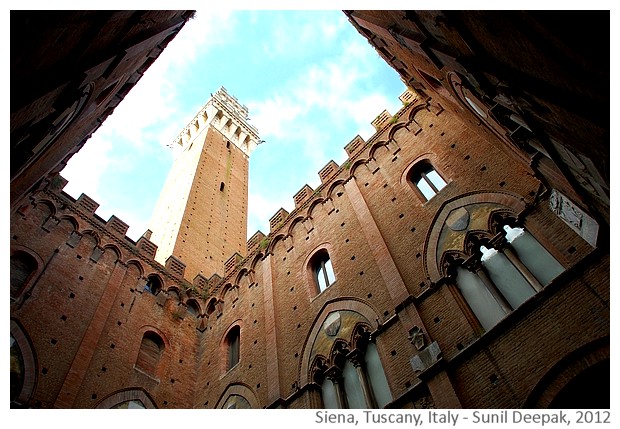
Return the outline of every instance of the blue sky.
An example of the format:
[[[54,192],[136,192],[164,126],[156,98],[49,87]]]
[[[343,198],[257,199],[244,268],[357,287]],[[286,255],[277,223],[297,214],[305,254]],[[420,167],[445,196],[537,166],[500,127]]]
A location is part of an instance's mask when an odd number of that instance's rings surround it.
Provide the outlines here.
[[[294,208],[293,197],[306,183],[314,188],[321,183],[317,172],[332,159],[340,165],[346,158],[345,145],[358,134],[367,139],[375,132],[370,123],[384,108],[393,114],[402,107],[398,97],[405,89],[396,72],[385,63],[363,37],[352,26],[341,11],[230,11],[220,10],[198,11],[114,112],[61,173],[69,182],[64,190],[75,198],[84,192],[100,204],[97,214],[106,220],[113,214],[130,225],[128,236],[135,240],[146,230],[156,201],[172,163],[172,151],[167,147],[215,91],[223,86],[249,109],[250,123],[257,127],[261,138],[266,141],[255,150],[250,159],[248,237],[258,230],[269,233],[269,219],[281,206],[290,212]]]

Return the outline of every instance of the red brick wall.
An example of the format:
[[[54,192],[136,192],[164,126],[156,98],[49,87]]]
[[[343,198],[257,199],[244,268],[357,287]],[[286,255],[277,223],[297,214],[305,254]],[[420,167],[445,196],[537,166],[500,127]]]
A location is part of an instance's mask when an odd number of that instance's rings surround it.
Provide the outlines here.
[[[436,407],[516,407],[522,405],[543,376],[563,357],[594,340],[609,335],[609,256],[602,248],[595,251],[551,212],[545,199],[525,213],[525,227],[569,269],[562,276],[484,335],[466,316],[454,292],[446,282],[431,283],[425,263],[438,212],[449,202],[473,192],[497,193],[507,201],[532,202],[539,183],[527,169],[496,148],[495,142],[467,129],[453,116],[435,106],[412,105],[402,110],[398,124],[387,126],[293,211],[278,227],[223,280],[213,277],[207,288],[190,293],[201,307],[198,318],[183,311],[171,293],[153,296],[140,290],[147,276],[156,272],[163,280],[163,291],[178,290],[183,303],[190,297],[187,283],[138,250],[130,240],[112,232],[100,218],[77,210],[68,197],[44,191],[30,210],[12,217],[12,244],[34,250],[42,261],[50,261],[27,299],[12,304],[11,315],[19,321],[33,341],[40,369],[34,399],[41,406],[95,407],[102,399],[123,389],[144,388],[158,408],[210,408],[222,405],[230,393],[242,393],[254,407],[283,406],[294,408],[318,407],[321,399],[309,384],[309,352],[318,328],[329,311],[349,308],[364,314],[372,328],[396,406],[422,406],[428,398]],[[404,178],[415,160],[428,158],[449,184],[428,202],[423,202]],[[435,340],[443,353],[438,373],[416,374],[409,360],[419,352],[408,337],[413,327],[422,329],[426,346]],[[156,374],[151,377],[133,368],[145,330],[157,331],[166,346]],[[307,270],[314,251],[328,249],[337,281],[319,295]],[[227,371],[225,335],[235,324],[240,326],[240,362]],[[62,221],[55,227],[49,219],[52,210],[57,218],[72,214],[76,222]],[[66,244],[75,229],[83,235],[74,248]],[[95,246],[105,250],[98,262],[89,260]],[[417,391],[420,382],[429,388]]]

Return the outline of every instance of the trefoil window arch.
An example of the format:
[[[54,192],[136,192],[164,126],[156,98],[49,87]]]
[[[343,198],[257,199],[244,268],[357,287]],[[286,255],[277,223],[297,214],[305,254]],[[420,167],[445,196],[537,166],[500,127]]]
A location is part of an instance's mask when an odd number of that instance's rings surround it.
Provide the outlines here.
[[[351,345],[346,341],[339,339],[335,341],[329,357],[316,356],[313,366],[313,377],[315,382],[321,386],[321,396],[324,408],[333,409],[349,409],[382,408],[392,401],[392,397],[376,346],[370,339],[369,327],[361,324],[354,328],[354,339]]]
[[[472,255],[460,257],[448,256],[449,273],[469,308],[484,330],[489,330],[508,314],[521,305],[531,297],[540,291],[566,269],[530,234],[523,228],[503,224],[501,228],[502,233],[492,238],[475,236],[469,237],[467,246],[470,250]]]

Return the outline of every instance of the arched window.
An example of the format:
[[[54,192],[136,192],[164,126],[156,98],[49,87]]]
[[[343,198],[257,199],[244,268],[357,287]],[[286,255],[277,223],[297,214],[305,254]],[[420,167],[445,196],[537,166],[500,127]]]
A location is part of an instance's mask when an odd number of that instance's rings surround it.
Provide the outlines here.
[[[10,393],[11,407],[17,399],[23,387],[24,381],[24,363],[22,354],[15,338],[11,333],[10,340]]]
[[[328,251],[323,248],[313,256],[310,261],[310,269],[312,273],[314,281],[319,293],[323,291],[335,282],[335,277]]]
[[[461,265],[462,261],[456,262],[454,272],[456,285],[469,307],[484,329],[488,330],[497,324],[504,317],[542,289],[564,271],[564,267],[532,236],[522,228],[515,228],[504,224],[505,240],[491,242],[484,240],[473,245],[475,258],[469,258],[467,266]]]
[[[435,195],[444,187],[446,186],[446,182],[438,173],[428,161],[422,161],[414,166],[409,174],[409,179],[411,182],[420,193],[423,198],[427,201],[431,199]]]
[[[240,326],[234,326],[229,332],[226,337],[227,353],[227,370],[232,369],[239,362],[240,356]]]
[[[10,257],[10,293],[12,298],[17,297],[21,292],[37,269],[37,262],[34,257],[27,253],[19,251]]]
[[[158,407],[155,404],[152,399],[146,391],[140,388],[133,388],[119,391],[104,398],[96,407],[98,409],[154,409]]]
[[[392,397],[375,344],[371,342],[368,328],[362,325],[355,327],[357,340],[356,344],[352,348],[344,341],[340,340],[336,342],[329,359],[319,359],[315,362],[314,379],[321,387],[321,394],[324,407],[333,409],[344,408],[354,409],[373,408],[383,408],[392,401]]]
[[[234,394],[229,396],[221,408],[225,409],[250,409],[251,406],[247,399],[240,395]]]
[[[523,228],[513,228],[505,224],[503,228],[506,233],[505,237],[508,244],[515,252],[518,258],[536,278],[543,286],[548,285],[551,281],[565,270],[563,266],[530,234]]]
[[[195,317],[197,317],[199,315],[200,311],[198,304],[193,300],[189,300],[187,303],[187,309],[188,313],[189,313]]]
[[[134,400],[125,401],[115,405],[110,408],[114,409],[145,409],[146,407],[142,402],[142,401],[134,399]]]
[[[148,331],[144,333],[138,355],[135,366],[147,373],[154,376],[156,375],[158,365],[164,350],[164,341],[159,335],[152,331]]]
[[[153,295],[157,295],[160,291],[162,289],[162,285],[161,281],[157,275],[151,275],[147,278],[147,282],[144,286],[144,291],[147,292],[151,293]]]

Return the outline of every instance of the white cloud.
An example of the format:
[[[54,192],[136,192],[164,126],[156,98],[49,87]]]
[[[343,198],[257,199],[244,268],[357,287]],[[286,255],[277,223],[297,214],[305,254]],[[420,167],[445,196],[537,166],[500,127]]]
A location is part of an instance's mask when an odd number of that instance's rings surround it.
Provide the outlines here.
[[[190,20],[164,50],[131,91],[80,151],[70,161],[61,174],[70,181],[64,191],[75,197],[82,193],[86,193],[101,205],[97,213],[104,213],[107,221],[109,207],[114,206],[116,202],[104,201],[100,191],[101,183],[110,172],[113,165],[116,171],[127,169],[133,160],[127,158],[126,147],[130,146],[144,152],[153,153],[155,148],[170,144],[183,127],[189,114],[184,112],[187,106],[182,105],[175,84],[200,53],[204,53],[210,47],[224,42],[233,29],[231,23],[231,11],[218,10],[208,13],[197,13],[196,18]],[[128,210],[121,218],[122,208],[117,206],[114,213],[126,222],[135,221],[138,229],[144,221],[144,215],[132,216]]]
[[[248,213],[248,226],[247,237],[250,238],[256,231],[260,230],[265,234],[269,234],[269,220],[281,207],[290,212],[294,207],[292,196],[273,195],[268,197],[261,193],[256,193],[250,190],[248,197],[250,209]]]
[[[374,71],[368,64],[370,51],[356,40],[346,45],[342,55],[334,61],[311,65],[304,74],[295,77],[284,85],[271,98],[258,102],[248,103],[254,122],[266,140],[269,136],[296,139],[293,135],[299,136],[300,124],[313,125],[308,116],[311,112],[319,110],[325,116],[326,122],[337,126],[342,118],[353,119],[361,129],[372,129],[369,124],[383,109],[394,110],[389,113],[395,113],[399,102],[389,100],[377,90],[360,89],[360,82]]]
[[[90,197],[101,204],[100,197],[99,186],[107,170],[113,161],[112,146],[112,142],[100,133],[95,133],[87,142],[80,152],[72,157],[61,173],[69,182],[63,190],[76,199],[80,194],[85,193]]]
[[[261,136],[273,136],[281,138],[286,136],[290,131],[285,125],[294,121],[303,113],[303,106],[299,104],[298,100],[287,95],[276,94],[271,98],[259,103],[253,102],[248,103],[248,108],[251,113],[253,123],[257,126]]]
[[[210,12],[198,12],[195,18],[187,22],[183,28],[164,50],[109,118],[105,122],[101,129],[113,130],[117,136],[126,139],[128,144],[142,148],[148,140],[146,134],[150,127],[166,124],[166,133],[176,126],[177,133],[185,126],[183,113],[189,107],[182,104],[177,91],[177,83],[191,68],[198,54],[202,54],[211,47],[225,42],[232,30],[233,25],[231,11],[217,10]],[[160,134],[166,145],[177,136],[174,132],[169,134]]]
[[[342,46],[341,54],[311,65],[276,88],[269,98],[258,101],[249,101],[248,106],[254,123],[258,128],[261,136],[271,145],[266,151],[279,151],[275,144],[280,147],[296,145],[294,157],[304,160],[296,169],[293,177],[280,178],[283,187],[287,187],[288,196],[282,197],[282,189],[274,189],[269,180],[264,180],[265,188],[259,190],[250,183],[249,210],[249,237],[259,228],[266,234],[269,228],[269,219],[281,206],[290,211],[294,208],[292,195],[306,183],[315,189],[320,183],[318,172],[331,158],[340,165],[347,157],[343,148],[357,133],[367,140],[376,132],[370,122],[385,109],[394,114],[400,107],[400,102],[396,97],[393,101],[385,95],[383,87],[373,87],[369,82],[377,70],[377,54],[360,38],[347,39],[338,30],[338,26],[329,22],[314,29],[315,35],[318,28]],[[281,154],[266,155],[260,161],[268,165],[270,174],[281,175],[278,171],[282,164]],[[335,131],[349,130],[352,124],[355,131],[341,141],[334,140]],[[300,31],[303,37],[310,37],[313,32],[302,27]],[[336,146],[340,151],[341,156],[334,155]]]

